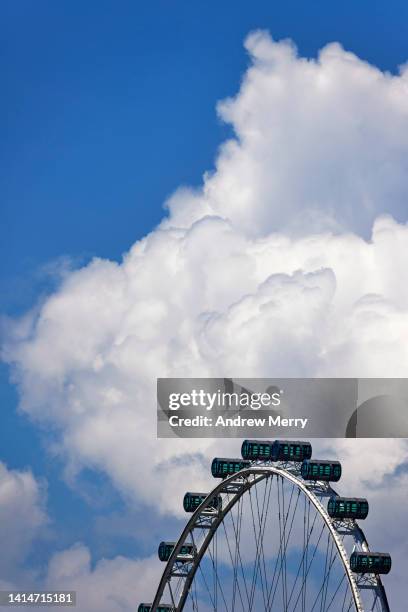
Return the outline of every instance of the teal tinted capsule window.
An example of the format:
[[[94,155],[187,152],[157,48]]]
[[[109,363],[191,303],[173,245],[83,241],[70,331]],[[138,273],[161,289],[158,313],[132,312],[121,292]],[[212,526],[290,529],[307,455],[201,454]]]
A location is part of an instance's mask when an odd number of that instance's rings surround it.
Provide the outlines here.
[[[168,561],[173,551],[175,546],[175,542],[161,542],[158,549],[158,556],[160,560],[160,561],[164,562]]]
[[[359,573],[388,574],[391,568],[391,556],[387,553],[373,553],[355,552],[351,554],[350,565],[353,571]]]
[[[259,443],[258,446],[258,457],[261,459],[268,459],[270,456],[270,443]]]
[[[301,449],[299,444],[295,444],[290,446],[290,456],[294,458],[299,458],[301,454]]]
[[[303,479],[329,481],[338,481],[341,474],[341,467],[339,463],[320,460],[304,460],[302,464],[301,471]]]
[[[174,542],[161,542],[159,546],[158,553],[159,559],[163,562],[167,562],[174,550],[176,543]],[[177,560],[182,562],[184,561],[188,561],[191,556],[195,554],[195,546],[191,543],[184,543],[181,547],[179,552],[177,556]],[[187,559],[183,559],[184,556]]]
[[[298,441],[290,441],[276,440],[271,447],[271,458],[275,461],[302,461],[311,457],[312,449],[310,443]]]
[[[353,498],[331,497],[329,501],[328,506],[328,513],[332,518],[347,519],[364,519],[367,517],[369,508],[367,499]]]
[[[194,512],[201,504],[208,495],[207,493],[203,493],[187,492],[184,496],[183,503],[183,507],[186,512]],[[214,496],[210,501],[208,508],[209,510],[218,509],[222,507],[222,501],[221,496]]]
[[[183,501],[183,507],[186,512],[194,512],[206,497],[208,495],[205,493],[191,493],[189,492],[185,494]]]
[[[242,445],[241,450],[241,454],[243,459],[256,460],[268,459],[270,456],[271,442],[267,441],[245,440]]]
[[[213,476],[216,477],[223,478],[227,476],[232,475],[247,467],[250,467],[250,461],[242,460],[238,459],[220,458],[215,458],[212,463],[211,470]]]

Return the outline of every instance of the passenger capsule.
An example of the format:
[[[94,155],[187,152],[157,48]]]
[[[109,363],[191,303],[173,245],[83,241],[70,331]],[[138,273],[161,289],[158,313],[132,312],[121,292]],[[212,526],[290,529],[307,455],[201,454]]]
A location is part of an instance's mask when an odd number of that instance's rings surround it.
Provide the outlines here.
[[[157,612],[174,612],[174,607],[170,605],[166,604],[161,604],[156,608]],[[152,608],[152,604],[141,603],[138,607],[138,612],[150,612]]]
[[[391,556],[387,553],[367,552],[353,552],[350,558],[350,565],[352,570],[356,573],[387,574],[390,572],[392,563],[391,560]]]
[[[271,457],[272,461],[286,461],[301,462],[306,459],[310,459],[312,455],[312,447],[310,443],[305,441],[277,440],[273,442],[271,450]]]
[[[244,460],[271,460],[271,453],[272,441],[244,440],[241,449],[241,455]]]
[[[187,512],[193,513],[201,504],[207,497],[208,493],[187,492],[184,496],[183,503],[183,507],[186,513]],[[222,508],[222,500],[221,496],[214,496],[210,502],[208,508],[209,510],[220,509]]]
[[[329,500],[327,508],[329,516],[333,518],[346,519],[364,519],[368,516],[369,507],[367,499],[359,498],[349,498],[334,496],[332,496]]]
[[[164,541],[160,543],[158,550],[158,556],[160,561],[164,562],[168,561],[176,545],[176,542],[164,542]],[[191,556],[195,555],[196,549],[194,545],[189,543],[183,544],[177,557],[177,561],[183,562],[191,560]]]
[[[234,474],[245,468],[250,467],[250,461],[243,460],[239,458],[214,458],[211,466],[211,470],[213,477],[219,478],[223,478]]]
[[[316,460],[304,460],[301,467],[301,475],[305,480],[328,481],[339,481],[342,471],[340,462],[334,461],[319,460],[315,459]]]

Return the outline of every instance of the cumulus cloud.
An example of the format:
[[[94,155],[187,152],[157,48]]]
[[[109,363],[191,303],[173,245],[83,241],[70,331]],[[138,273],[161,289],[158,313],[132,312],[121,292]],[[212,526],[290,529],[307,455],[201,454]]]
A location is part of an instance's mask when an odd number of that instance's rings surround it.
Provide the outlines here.
[[[1,543],[0,570],[3,581],[14,577],[16,568],[24,559],[33,543],[47,523],[47,516],[45,510],[45,500],[46,494],[45,483],[37,481],[30,471],[9,470],[4,463],[0,462],[0,539]]]
[[[372,223],[378,214],[387,211],[400,220],[406,219],[408,187],[406,179],[408,144],[406,136],[408,125],[408,71],[405,65],[397,76],[382,72],[335,43],[323,47],[316,60],[298,57],[295,46],[288,41],[274,42],[266,32],[256,31],[247,38],[246,45],[252,64],[246,73],[238,95],[219,104],[218,109],[221,118],[232,126],[236,137],[222,144],[214,172],[205,175],[203,189],[198,193],[183,189],[170,199],[171,222],[186,226],[200,217],[202,211],[228,218],[245,234],[260,236],[281,229],[297,233],[328,228],[338,231],[348,229],[369,235]]]
[[[11,324],[2,355],[10,363],[21,394],[21,408],[35,420],[53,423],[60,435],[60,447],[71,475],[85,466],[105,471],[127,499],[155,504],[162,512],[180,513],[182,493],[193,484],[200,490],[209,486],[208,460],[220,445],[210,440],[155,440],[155,379],[166,376],[232,376],[236,377],[299,376],[404,377],[408,367],[408,284],[403,282],[408,254],[408,228],[406,222],[408,129],[408,71],[395,76],[380,71],[335,44],[324,47],[316,60],[299,58],[291,42],[274,43],[266,33],[256,32],[246,40],[252,63],[236,96],[219,104],[219,115],[233,126],[235,137],[222,145],[213,172],[205,175],[200,190],[178,190],[167,203],[169,215],[157,229],[131,247],[121,263],[98,259],[66,276],[61,285],[38,310]],[[364,442],[365,454],[374,457],[375,470],[363,470],[356,440],[333,443],[346,458],[349,487],[373,490],[408,457],[405,441],[382,441],[380,455],[375,441]],[[92,572],[84,560],[82,574],[92,583],[103,571]],[[238,449],[236,441],[224,442],[223,450]],[[68,555],[85,559],[84,549],[76,549]],[[391,485],[397,500],[398,478]]]
[[[133,612],[139,603],[137,599],[137,594],[144,594],[148,601],[152,601],[160,575],[160,567],[156,557],[140,560],[134,560],[123,557],[117,557],[113,559],[102,559],[92,568],[90,550],[82,544],[76,544],[71,548],[55,554],[50,561],[45,586],[52,591],[57,587],[62,590],[75,590],[77,594],[77,600],[76,609],[80,612],[96,611],[101,612]]]
[[[157,376],[203,376],[207,375],[280,376],[404,376],[408,366],[407,343],[407,289],[401,282],[408,253],[408,228],[387,217],[377,219],[371,242],[350,234],[336,236],[321,234],[294,239],[278,233],[258,240],[243,237],[227,220],[207,217],[185,230],[158,230],[135,245],[121,264],[98,260],[70,275],[56,294],[52,295],[29,325],[17,326],[6,350],[7,358],[15,364],[21,391],[21,407],[36,419],[46,419],[60,427],[62,447],[74,471],[85,465],[105,470],[122,491],[148,502],[153,498],[164,508],[176,510],[175,491],[181,496],[183,487],[201,472],[201,454],[214,453],[212,441],[155,440],[154,384]],[[196,485],[207,486],[204,475]]]

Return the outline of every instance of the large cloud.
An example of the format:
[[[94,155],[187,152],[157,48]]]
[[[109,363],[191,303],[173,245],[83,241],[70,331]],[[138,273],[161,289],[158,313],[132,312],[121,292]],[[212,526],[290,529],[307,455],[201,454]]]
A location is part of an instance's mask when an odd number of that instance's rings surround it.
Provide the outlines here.
[[[275,234],[261,240],[246,239],[225,220],[205,218],[186,230],[158,230],[134,246],[121,265],[99,260],[70,275],[56,294],[50,297],[30,324],[17,325],[7,350],[8,359],[15,363],[22,394],[21,407],[35,418],[50,420],[61,429],[63,449],[73,470],[85,465],[105,470],[121,490],[148,501],[153,497],[165,508],[179,506],[176,496],[199,473],[200,455],[194,455],[183,461],[182,454],[195,450],[214,453],[212,441],[155,441],[154,387],[156,376],[238,375],[250,376],[404,376],[408,366],[407,341],[407,289],[400,281],[408,255],[408,228],[384,217],[377,220],[371,243],[350,234],[336,237],[326,234],[294,239]],[[394,453],[394,462],[402,458]]]
[[[408,365],[408,284],[403,282],[408,254],[408,229],[406,221],[408,130],[408,71],[396,76],[385,74],[332,44],[324,49],[316,62],[297,57],[291,43],[274,43],[266,34],[257,32],[246,40],[253,60],[237,96],[219,105],[221,116],[232,124],[237,137],[222,145],[213,174],[205,176],[202,190],[181,189],[168,201],[169,217],[151,234],[135,244],[120,264],[98,259],[67,276],[61,286],[38,310],[12,325],[2,354],[12,367],[21,392],[21,408],[35,420],[51,422],[60,433],[60,448],[73,475],[84,466],[104,470],[128,499],[153,503],[163,511],[179,512],[182,493],[194,483],[199,489],[208,486],[208,458],[220,448],[210,440],[155,440],[155,379],[160,376],[406,376]],[[355,440],[332,445],[345,455],[350,493],[381,486],[397,500],[400,482],[396,477],[385,487],[382,476],[393,474],[408,455],[404,441],[383,441],[372,471],[363,471]],[[376,442],[364,444],[365,455],[376,454]],[[232,441],[223,443],[224,452],[238,447]]]

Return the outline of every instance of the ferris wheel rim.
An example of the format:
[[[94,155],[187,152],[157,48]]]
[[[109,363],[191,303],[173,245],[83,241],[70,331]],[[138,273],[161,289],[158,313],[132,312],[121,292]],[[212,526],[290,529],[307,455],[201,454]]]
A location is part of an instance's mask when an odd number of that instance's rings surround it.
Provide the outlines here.
[[[217,511],[218,518],[214,524],[214,528],[210,528],[198,554],[194,558],[192,569],[187,578],[177,606],[173,600],[174,612],[181,612],[186,602],[190,586],[201,561],[219,526],[227,515],[244,494],[272,474],[283,477],[297,487],[310,501],[314,506],[324,522],[335,544],[345,572],[352,594],[355,612],[365,612],[356,578],[351,569],[347,553],[329,515],[312,489],[313,484],[322,481],[313,481],[307,484],[288,469],[282,466],[259,464],[253,464],[225,478],[211,490],[189,519],[178,540],[166,564],[150,612],[156,612],[165,588],[171,576],[171,570],[178,555],[189,534],[191,534],[197,519],[211,506],[211,501],[220,494],[229,492],[223,490],[229,484],[240,484],[240,489],[236,491],[235,496],[223,509]],[[390,612],[386,594],[380,576],[376,575],[376,582],[381,596],[382,612]],[[356,530],[359,534],[365,548],[369,551],[368,542],[362,529],[356,522]],[[243,480],[252,475],[258,475],[259,479],[248,481],[244,484],[235,482],[239,479]],[[327,492],[337,495],[336,491],[327,483],[323,483]]]

